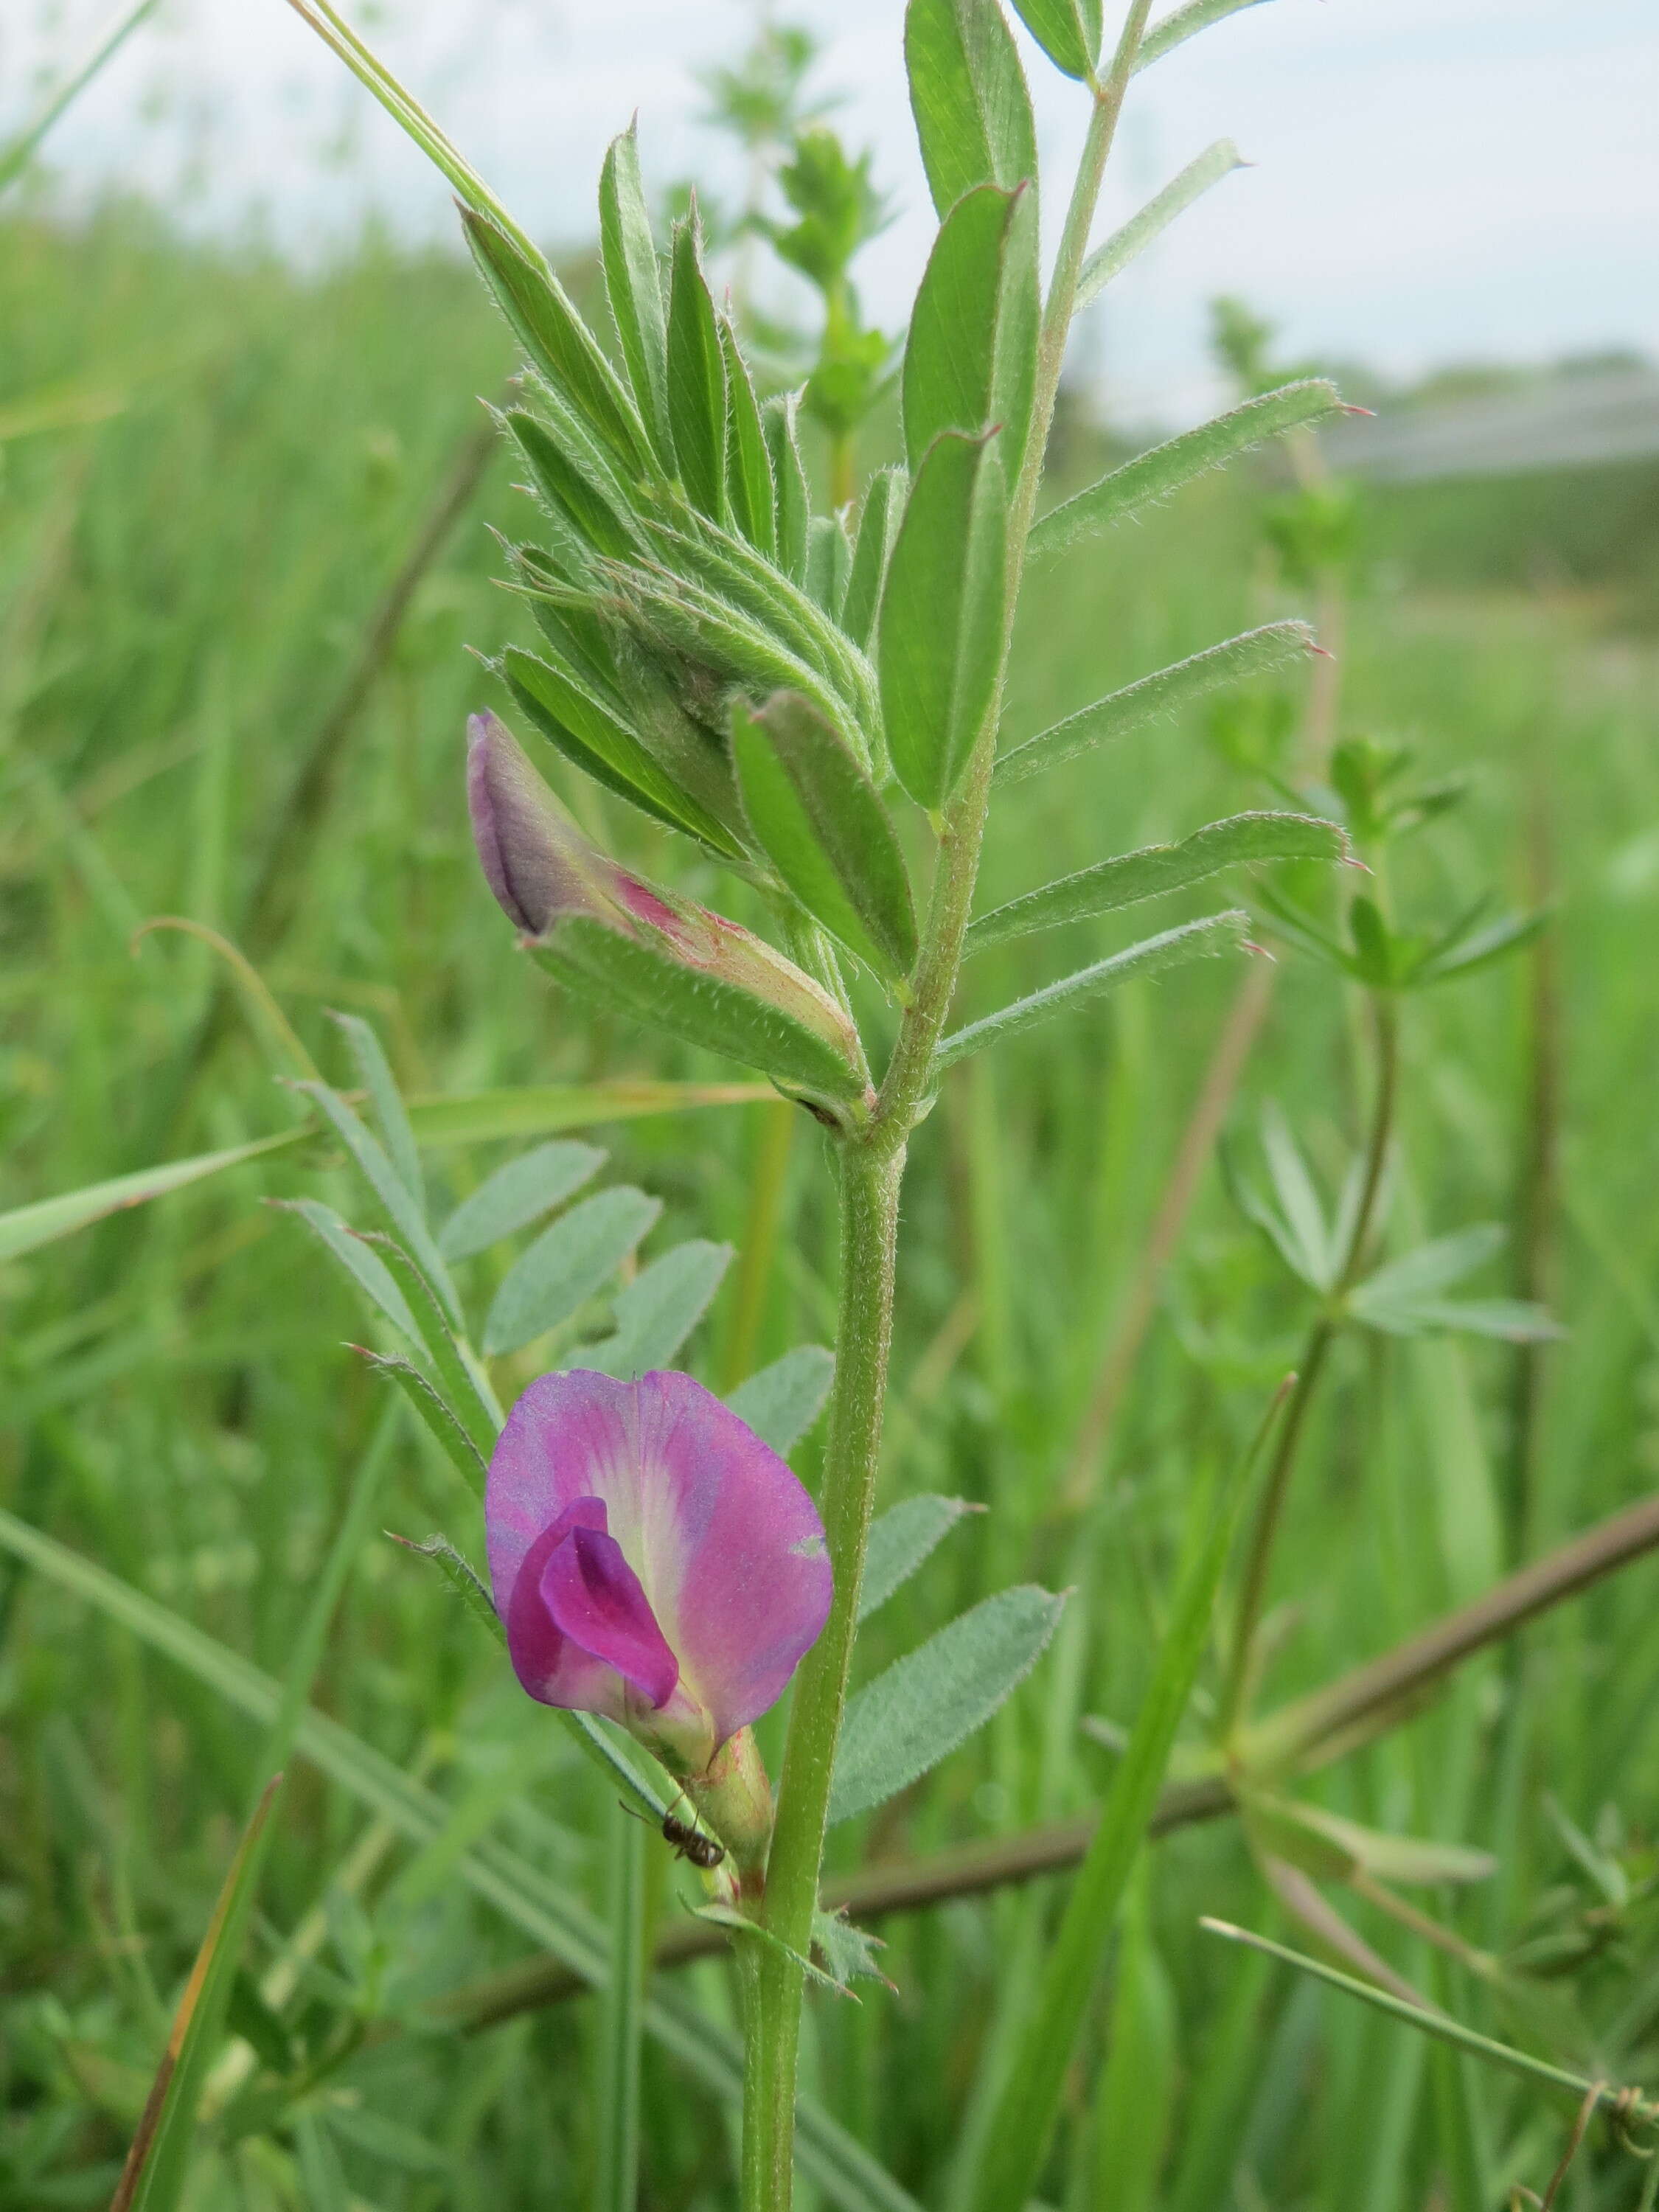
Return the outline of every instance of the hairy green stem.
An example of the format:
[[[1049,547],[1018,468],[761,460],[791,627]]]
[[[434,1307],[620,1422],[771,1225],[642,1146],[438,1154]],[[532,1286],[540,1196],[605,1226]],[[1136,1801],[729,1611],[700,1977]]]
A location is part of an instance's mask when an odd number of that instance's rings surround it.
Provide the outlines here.
[[[846,1695],[885,1400],[899,1192],[908,1134],[930,1098],[937,1047],[954,997],[987,817],[1000,708],[999,684],[963,785],[945,811],[931,897],[914,985],[870,1126],[837,1143],[842,1280],[837,1355],[821,1503],[836,1589],[829,1623],[798,1676],[781,1773],[763,1912],[767,1928],[787,1950],[766,1948],[750,1996],[742,2185],[743,2212],[787,2212],[793,2191],[793,2111],[804,1972],[791,1957],[810,1953],[834,1757]],[[1099,90],[1067,215],[1040,336],[1031,435],[1009,510],[1009,607],[1002,647],[1005,670],[1018,592],[1077,288],[1110,145],[1150,0],[1134,0],[1109,76]]]
[[[1224,1741],[1234,1735],[1246,1705],[1252,1654],[1262,1613],[1272,1558],[1308,1412],[1343,1320],[1343,1302],[1362,1270],[1380,1194],[1395,1116],[1398,1078],[1398,1013],[1393,998],[1380,993],[1374,1000],[1377,1057],[1376,1086],[1358,1202],[1334,1289],[1311,1328],[1253,1526],[1220,1712],[1220,1734]]]

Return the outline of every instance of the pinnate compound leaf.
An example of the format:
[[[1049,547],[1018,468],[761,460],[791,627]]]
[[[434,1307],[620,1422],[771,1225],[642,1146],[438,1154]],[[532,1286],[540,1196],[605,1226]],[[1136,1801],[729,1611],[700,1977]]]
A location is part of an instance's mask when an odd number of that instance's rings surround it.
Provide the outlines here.
[[[406,1341],[424,1357],[424,1341],[406,1299],[383,1261],[336,1212],[319,1200],[304,1199],[269,1201],[281,1211],[291,1212],[305,1221],[375,1307]]]
[[[841,617],[841,628],[860,650],[868,647],[874,627],[892,546],[902,514],[908,478],[902,468],[890,467],[876,471],[866,491]]]
[[[689,497],[701,512],[719,520],[725,513],[727,403],[725,362],[713,301],[702,270],[696,215],[675,225],[667,337],[668,412],[678,475]]]
[[[732,1246],[694,1239],[677,1246],[651,1263],[618,1292],[613,1305],[614,1334],[572,1355],[571,1364],[625,1380],[671,1364],[710,1304],[732,1256]]]
[[[568,759],[595,781],[663,823],[692,835],[723,857],[736,857],[739,850],[733,837],[701,804],[673,781],[621,719],[568,669],[511,645],[501,657],[501,672],[514,698],[538,730]]]
[[[1135,457],[1039,519],[1031,532],[1028,550],[1033,557],[1060,551],[1164,499],[1200,476],[1264,442],[1297,428],[1310,427],[1340,411],[1342,404],[1333,386],[1324,380],[1305,380],[1260,397]]]
[[[753,716],[738,703],[732,712],[733,757],[745,812],[755,837],[789,890],[837,939],[889,982],[902,982],[917,958],[917,934],[908,873],[895,829],[876,787],[834,726],[801,696],[781,691]]]
[[[997,427],[1003,466],[1011,479],[1018,471],[1030,425],[1040,318],[1036,190],[1023,183],[1008,191],[994,185],[977,185],[955,204],[940,228],[918,292],[906,347],[902,375],[902,419],[907,457],[914,472],[940,432],[951,429],[975,436]]]
[[[471,1615],[483,1626],[500,1646],[506,1648],[506,1631],[486,1587],[471,1563],[444,1535],[435,1533],[421,1542],[387,1532],[403,1549],[433,1561]]]
[[[714,973],[688,965],[647,940],[623,935],[598,921],[579,917],[562,921],[532,955],[556,978],[587,1001],[756,1068],[787,1092],[833,1107],[862,1105],[868,1083],[854,1057],[855,1038],[840,1045],[827,1033],[838,1011],[824,998],[824,1029],[811,1028],[779,1005]],[[792,992],[797,971],[787,969]]]
[[[719,332],[726,370],[728,410],[726,465],[727,502],[738,532],[762,554],[770,559],[776,547],[775,490],[763,423],[754,386],[729,318],[720,317]]]
[[[980,1510],[967,1500],[927,1492],[901,1501],[878,1516],[871,1524],[857,1616],[860,1625],[921,1567],[946,1534],[962,1518]]]
[[[1018,14],[1049,59],[1066,75],[1079,80],[1088,78],[1098,61],[1102,29],[1102,0],[1013,0]]]
[[[484,1349],[492,1356],[515,1350],[568,1319],[601,1289],[657,1220],[661,1202],[630,1185],[604,1190],[572,1208],[537,1238],[507,1274],[493,1302],[484,1330]]]
[[[909,0],[905,19],[905,52],[912,109],[935,210],[943,218],[967,191],[987,182],[1007,187],[1037,178],[1036,134],[1030,99],[1019,57],[998,0]]]
[[[183,2198],[201,2093],[222,2035],[246,1923],[264,1861],[267,1824],[283,1777],[277,1775],[267,1784],[231,1863],[173,2022],[168,2040],[112,2201],[112,2212],[172,2212]]]
[[[1164,188],[1089,255],[1080,272],[1073,313],[1080,312],[1182,212],[1219,181],[1245,163],[1231,139],[1217,140],[1183,169]]]
[[[623,385],[550,270],[538,256],[533,263],[489,218],[473,209],[463,208],[462,221],[480,271],[528,356],[629,474],[649,463],[643,428]]]
[[[806,1346],[793,1349],[745,1380],[726,1399],[731,1410],[777,1452],[786,1455],[815,1424],[827,1401],[835,1376],[835,1354],[822,1346]]]
[[[1213,24],[1248,7],[1261,4],[1261,0],[1185,0],[1185,4],[1176,8],[1150,28],[1140,43],[1133,66],[1137,72]]]
[[[602,172],[599,195],[601,256],[611,315],[637,404],[664,464],[672,465],[672,446],[667,429],[666,320],[659,273],[639,165],[635,123],[610,144]]]
[[[373,1106],[383,1144],[397,1175],[419,1206],[425,1207],[424,1182],[413,1130],[398,1087],[378,1036],[367,1022],[356,1016],[331,1009],[331,1017],[347,1039],[362,1085]]]
[[[607,1158],[605,1151],[575,1140],[554,1140],[506,1162],[454,1209],[440,1231],[439,1248],[446,1259],[455,1262],[473,1255],[535,1222],[590,1180]]]
[[[1306,653],[1313,643],[1311,630],[1301,622],[1285,621],[1266,625],[1208,648],[1121,689],[1001,755],[994,771],[999,785],[1012,785],[1122,736],[1158,718],[1179,713],[1195,699],[1217,688],[1268,674]]]
[[[1348,840],[1340,826],[1315,817],[1280,812],[1252,812],[1215,822],[1173,844],[1151,846],[1104,861],[1018,898],[971,922],[966,938],[966,951],[975,952],[1016,937],[1095,916],[1184,888],[1229,866],[1289,860],[1340,860],[1348,856]]]
[[[1125,981],[1152,975],[1198,958],[1236,950],[1243,945],[1249,916],[1237,908],[1182,925],[1103,959],[948,1036],[940,1043],[933,1066],[937,1074],[985,1047],[1006,1042],[1057,1014],[1074,1010]]]
[[[452,1407],[425,1376],[403,1358],[386,1358],[363,1347],[358,1347],[369,1367],[397,1385],[455,1469],[476,1497],[483,1497],[488,1462]]]
[[[829,1814],[832,1825],[870,1811],[928,1771],[988,1719],[1029,1673],[1050,1640],[1066,1599],[1026,1584],[988,1597],[893,1665],[852,1697],[847,1709],[836,1753]]]
[[[1006,608],[1006,483],[995,436],[973,438],[946,431],[932,444],[912,486],[889,566],[879,618],[878,670],[884,723],[895,772],[908,795],[930,811],[941,807],[959,780],[994,703],[1001,658]]]

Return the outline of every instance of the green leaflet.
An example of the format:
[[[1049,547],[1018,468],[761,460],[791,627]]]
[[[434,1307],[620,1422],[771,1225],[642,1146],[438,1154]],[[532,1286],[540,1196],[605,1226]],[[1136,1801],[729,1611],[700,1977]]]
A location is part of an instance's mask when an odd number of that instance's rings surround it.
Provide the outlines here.
[[[1167,497],[1199,476],[1261,443],[1298,428],[1310,427],[1340,410],[1342,404],[1333,386],[1322,380],[1305,380],[1253,399],[1130,460],[1041,518],[1032,530],[1027,550],[1034,558],[1063,550]]]
[[[570,458],[545,424],[524,409],[509,410],[500,418],[529,465],[538,490],[566,530],[576,536],[585,552],[611,559],[627,558],[637,551],[637,539],[632,528],[592,478]]]
[[[909,0],[905,19],[905,54],[912,109],[934,207],[941,218],[975,185],[990,182],[1007,188],[1037,177],[1036,136],[1029,95],[1018,54],[997,0]]]
[[[480,271],[526,353],[630,476],[649,466],[649,453],[641,423],[619,378],[544,261],[532,261],[491,219],[471,208],[462,208],[461,218]]]
[[[1309,816],[1266,811],[1247,813],[1211,823],[1176,843],[1152,846],[1110,859],[1027,894],[970,922],[964,948],[969,954],[1021,935],[1095,916],[1183,888],[1229,866],[1283,860],[1340,860],[1348,856],[1348,840],[1340,826]]]
[[[1237,908],[1177,927],[1097,962],[946,1036],[939,1046],[934,1069],[940,1073],[963,1059],[990,1045],[1002,1043],[1060,1012],[1068,1012],[1127,981],[1154,974],[1196,958],[1233,950],[1243,943],[1249,916]]]
[[[1102,0],[1013,0],[1018,14],[1051,61],[1066,75],[1083,81],[1091,76],[1098,61],[1102,32]]]
[[[1247,7],[1261,4],[1261,0],[1185,0],[1187,3],[1174,9],[1146,33],[1132,64],[1137,72],[1212,25]]]
[[[950,1529],[966,1516],[980,1510],[966,1500],[926,1492],[902,1500],[878,1516],[871,1525],[860,1589],[858,1616],[860,1625],[921,1567]]]
[[[383,1144],[398,1176],[419,1205],[425,1205],[424,1182],[416,1143],[404,1101],[384,1050],[374,1029],[361,1018],[331,1009],[330,1018],[347,1038],[362,1085],[373,1106]]]
[[[599,1148],[573,1140],[548,1142],[506,1162],[453,1210],[440,1231],[439,1248],[447,1261],[466,1259],[526,1227],[561,1203],[595,1174],[607,1156]]]
[[[613,1304],[614,1334],[600,1342],[582,1346],[573,1364],[625,1380],[671,1364],[706,1311],[733,1255],[732,1246],[691,1239],[656,1259],[617,1293]]]
[[[821,1346],[796,1347],[747,1379],[729,1395],[727,1402],[732,1411],[779,1454],[787,1454],[816,1422],[827,1401],[834,1378],[834,1354]]]
[[[611,141],[602,171],[599,191],[600,246],[609,305],[636,401],[664,466],[672,469],[673,459],[666,406],[666,323],[659,272],[639,167],[636,122]]]
[[[714,305],[701,265],[696,214],[675,226],[667,331],[667,409],[678,474],[691,502],[703,514],[721,520],[726,511],[727,394],[725,363]]]
[[[891,550],[902,517],[908,483],[906,471],[896,466],[878,471],[866,487],[840,621],[842,630],[862,650],[869,648]]]
[[[382,1261],[337,1213],[320,1201],[305,1199],[269,1201],[281,1210],[299,1215],[350,1276],[370,1302],[411,1346],[424,1356],[423,1339],[405,1297]]]
[[[183,2200],[196,2125],[197,2110],[210,2063],[218,2045],[248,1916],[263,1863],[267,1824],[283,1778],[279,1773],[267,1784],[231,1863],[187,1983],[116,2195],[121,2212],[169,2212]]]
[[[1034,1586],[1019,1586],[986,1599],[889,1668],[848,1701],[837,1747],[828,1819],[832,1825],[872,1810],[931,1769],[988,1720],[1030,1670],[1053,1634],[1066,1601]]]
[[[401,1357],[386,1358],[359,1346],[371,1370],[393,1381],[474,1496],[483,1498],[488,1464],[453,1409],[425,1376]]]
[[[726,481],[727,504],[738,530],[769,561],[776,550],[775,489],[759,404],[729,318],[719,319],[719,333],[725,366],[728,406]]]
[[[756,1068],[785,1091],[833,1109],[862,1103],[867,1080],[853,1057],[853,1040],[843,1048],[775,1002],[721,975],[688,965],[645,940],[626,937],[597,921],[578,916],[559,924],[550,939],[535,947],[532,957],[566,986],[591,1002]],[[836,1009],[825,997],[823,1012],[833,1020]]]
[[[1215,141],[1124,225],[1113,234],[1087,258],[1080,274],[1073,313],[1079,312],[1182,213],[1218,181],[1245,163],[1231,139]]]
[[[775,693],[757,716],[735,705],[732,722],[734,761],[749,825],[787,887],[830,933],[890,984],[907,978],[917,956],[916,927],[908,873],[896,831],[875,787],[834,727],[798,694]]]
[[[1270,673],[1312,648],[1312,634],[1304,623],[1291,621],[1268,624],[1202,651],[1111,694],[1000,756],[994,774],[998,785],[1011,785],[1131,732],[1157,717],[1177,713],[1196,698],[1216,688]]]
[[[300,1082],[292,1087],[314,1100],[342,1141],[453,1322],[460,1322],[459,1305],[453,1285],[426,1222],[422,1199],[405,1185],[384,1149],[359,1118],[330,1086],[319,1082]]]
[[[504,547],[516,587],[526,599],[539,629],[553,649],[554,659],[571,669],[583,686],[616,709],[621,708],[620,678],[611,641],[591,602],[584,601],[569,580],[574,574],[586,574],[585,567],[574,562],[568,572],[542,548],[520,543]]]
[[[600,1290],[655,1223],[661,1212],[661,1202],[630,1185],[603,1190],[578,1204],[541,1233],[508,1271],[492,1304],[483,1333],[484,1349],[491,1357],[517,1349],[570,1318]]]
[[[464,1554],[439,1533],[418,1541],[393,1534],[392,1540],[407,1551],[434,1562],[471,1614],[483,1625],[500,1648],[506,1648],[506,1630],[483,1583]]]
[[[501,1425],[501,1412],[472,1370],[449,1328],[432,1288],[419,1268],[395,1239],[374,1233],[352,1232],[382,1256],[388,1270],[403,1291],[449,1410],[453,1412],[482,1457],[488,1459]]]
[[[998,426],[1002,464],[1010,479],[1018,475],[1030,423],[1040,314],[1036,187],[1023,183],[1008,191],[994,185],[977,185],[957,201],[941,225],[919,289],[906,347],[902,375],[902,416],[907,457],[914,472],[939,433],[951,429],[976,435]]]
[[[839,515],[811,517],[809,521],[804,586],[809,598],[832,620],[836,617],[845,592],[851,561],[851,545]]]
[[[975,439],[946,431],[931,446],[912,486],[890,563],[879,617],[878,673],[887,744],[900,783],[920,805],[936,811],[953,790],[994,707],[1000,661],[1006,609],[1006,486],[995,437]]]
[[[568,669],[511,645],[502,655],[501,671],[514,698],[539,730],[568,759],[602,785],[662,822],[691,834],[724,858],[740,857],[741,849],[733,837],[698,800],[676,785],[633,732]]]
[[[799,394],[790,393],[768,398],[762,409],[762,421],[775,486],[775,555],[781,567],[798,583],[804,581],[811,507],[810,489],[796,430]]]

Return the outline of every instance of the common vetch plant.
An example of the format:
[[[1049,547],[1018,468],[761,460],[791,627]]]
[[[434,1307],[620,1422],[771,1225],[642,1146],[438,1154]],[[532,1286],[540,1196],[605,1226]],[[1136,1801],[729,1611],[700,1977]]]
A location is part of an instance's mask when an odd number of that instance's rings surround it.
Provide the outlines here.
[[[915,301],[900,370],[901,456],[851,499],[838,458],[830,512],[816,511],[798,394],[764,391],[707,273],[695,207],[660,240],[650,227],[633,129],[613,141],[600,183],[599,224],[610,330],[589,327],[540,253],[456,149],[325,3],[295,2],[454,184],[468,243],[524,356],[518,394],[500,416],[535,495],[535,523],[504,554],[538,636],[501,654],[498,703],[522,734],[685,840],[756,927],[641,879],[577,832],[505,720],[481,714],[469,739],[469,794],[483,871],[532,958],[578,1001],[719,1053],[763,1075],[818,1123],[840,1211],[841,1300],[817,1522],[787,1475],[680,1378],[535,1384],[493,1450],[491,1563],[515,1663],[534,1693],[619,1718],[666,1758],[742,1870],[734,1930],[746,2008],[742,2201],[781,2207],[791,2197],[799,2025],[828,1821],[925,1769],[1014,1685],[1053,1622],[1054,1600],[1011,1592],[946,1630],[949,1663],[895,1668],[874,1721],[889,1771],[862,1778],[843,1724],[877,1492],[902,1182],[908,1146],[953,1067],[1136,976],[1241,946],[1248,917],[1231,908],[1149,935],[1007,1006],[963,1018],[957,988],[966,956],[1007,938],[1103,915],[1243,863],[1341,858],[1344,832],[1306,812],[1263,811],[1209,824],[1176,845],[1115,856],[975,917],[975,878],[997,793],[1224,685],[1295,660],[1310,642],[1302,624],[1275,623],[1140,679],[1010,750],[1000,736],[1014,618],[1028,568],[1163,498],[1199,472],[1340,408],[1334,388],[1314,378],[1265,394],[1132,460],[1039,518],[1046,444],[1073,315],[1184,202],[1234,164],[1218,148],[1123,234],[1093,243],[1095,213],[1121,108],[1133,75],[1230,9],[1200,0],[1148,28],[1149,0],[1134,0],[1112,45],[1090,0],[1024,0],[1020,15],[1091,118],[1044,281],[1036,135],[1020,53],[998,0],[910,0],[903,33],[912,105],[939,227]],[[1024,2201],[1042,2154],[1073,2043],[1201,1650],[1239,1492],[1236,1476],[1201,1515],[1158,1676],[1036,1996],[1010,2024],[1008,2100],[969,2194],[987,2210]],[[789,1528],[787,1588],[738,1694],[708,1661],[727,1625],[702,1614],[725,1585],[666,1566],[651,1530],[742,1481],[753,1486],[754,1543]],[[797,199],[842,206],[839,234],[803,208],[801,231],[778,238],[844,310],[846,258],[870,220],[866,186],[842,161],[829,180],[800,171]],[[706,1757],[805,1647],[775,1795],[744,1753],[741,1789],[709,1789]],[[639,1439],[670,1403],[707,1422],[654,1458]],[[599,1450],[588,1433],[599,1407],[629,1404],[633,1443]]]

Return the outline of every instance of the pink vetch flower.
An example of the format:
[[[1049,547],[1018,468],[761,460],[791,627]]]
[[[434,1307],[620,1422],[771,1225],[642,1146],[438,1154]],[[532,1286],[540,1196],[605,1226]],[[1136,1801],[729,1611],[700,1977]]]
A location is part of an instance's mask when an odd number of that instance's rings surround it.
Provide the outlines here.
[[[735,1737],[776,1701],[827,1620],[834,1584],[817,1510],[788,1466],[729,1408],[687,1374],[653,1370],[630,1382],[578,1370],[539,1377],[511,1411],[491,1460],[486,1497],[489,1569],[514,1671],[528,1694],[548,1705],[605,1716],[628,1728],[694,1787]],[[747,1739],[717,1764],[720,1773],[759,1771]]]

